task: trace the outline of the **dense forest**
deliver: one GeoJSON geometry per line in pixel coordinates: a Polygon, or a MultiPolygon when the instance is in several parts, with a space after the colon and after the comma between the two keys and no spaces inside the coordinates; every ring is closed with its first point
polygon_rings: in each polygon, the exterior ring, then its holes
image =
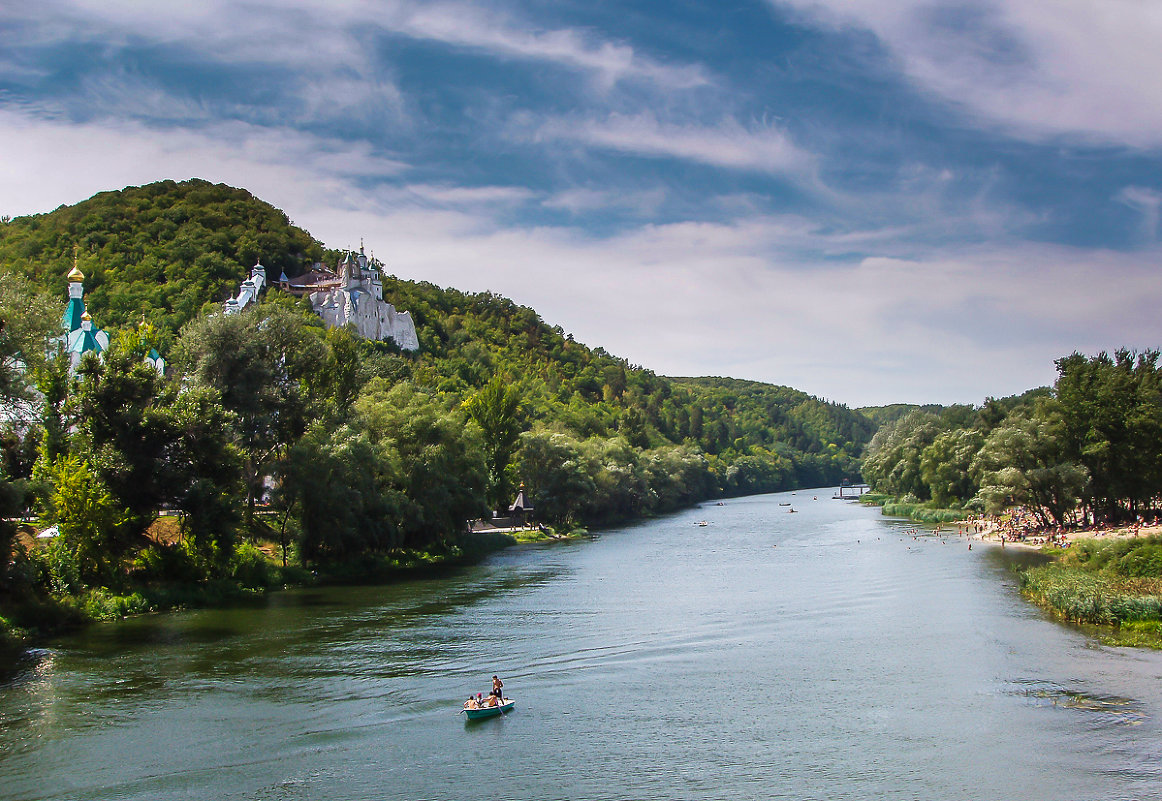
{"type": "Polygon", "coordinates": [[[235,316],[221,314],[221,303],[258,260],[271,276],[298,275],[320,260],[334,268],[339,256],[290,223],[284,213],[238,189],[195,180],[108,192],[50,213],[0,222],[0,389],[6,409],[0,468],[0,600],[35,591],[76,597],[123,598],[176,583],[234,582],[257,586],[280,579],[254,544],[277,543],[281,564],[315,569],[399,559],[401,554],[455,554],[465,547],[465,522],[507,505],[520,482],[525,484],[542,521],[566,529],[665,512],[703,499],[858,479],[859,455],[876,427],[860,413],[787,388],[721,378],[668,378],[578,342],[528,309],[492,293],[469,294],[385,276],[384,298],[413,315],[422,348],[405,354],[391,343],[364,341],[346,329],[326,330],[307,302],[270,288],[261,302],[235,316]],[[75,370],[55,351],[69,270],[75,263],[84,274],[85,304],[95,323],[113,334],[101,359],[87,354],[75,370]],[[9,519],[30,512],[61,531],[51,545],[25,552],[9,519]],[[161,376],[142,357],[155,347],[171,365],[161,376]],[[176,534],[157,536],[161,513],[178,522],[176,534]]]}

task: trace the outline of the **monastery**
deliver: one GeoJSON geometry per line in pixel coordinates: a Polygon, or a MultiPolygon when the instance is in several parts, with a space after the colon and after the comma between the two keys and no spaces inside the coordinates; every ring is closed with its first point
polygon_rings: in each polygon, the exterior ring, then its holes
{"type": "MultiPolygon", "coordinates": [[[[290,280],[283,272],[278,281],[279,288],[297,296],[309,296],[312,306],[329,328],[351,325],[362,338],[374,340],[393,340],[402,350],[413,351],[419,349],[418,337],[410,313],[397,311],[392,304],[384,300],[381,274],[382,264],[366,256],[362,244],[358,254],[348,253],[339,266],[338,272],[331,272],[318,263],[311,271],[290,280]]],[[[242,283],[237,297],[229,299],[225,305],[225,314],[236,314],[257,299],[258,293],[266,284],[265,267],[256,263],[249,279],[242,283]]]]}

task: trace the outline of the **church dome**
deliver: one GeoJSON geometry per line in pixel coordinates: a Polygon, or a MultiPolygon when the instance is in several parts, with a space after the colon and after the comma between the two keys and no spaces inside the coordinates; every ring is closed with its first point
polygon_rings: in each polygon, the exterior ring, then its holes
{"type": "Polygon", "coordinates": [[[84,275],[75,265],[67,275],[69,282],[84,282],[84,275]]]}

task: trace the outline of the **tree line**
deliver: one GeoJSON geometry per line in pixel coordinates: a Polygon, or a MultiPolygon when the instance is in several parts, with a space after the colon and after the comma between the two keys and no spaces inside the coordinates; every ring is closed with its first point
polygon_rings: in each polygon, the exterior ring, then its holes
{"type": "Polygon", "coordinates": [[[862,474],[874,490],[942,507],[970,509],[995,513],[1014,506],[1026,507],[1046,528],[1075,523],[1113,524],[1157,515],[1162,497],[1162,375],[1158,351],[1136,352],[1125,349],[1091,356],[1075,353],[1055,361],[1058,376],[1052,388],[1042,388],[1008,399],[988,399],[981,407],[953,406],[936,412],[917,409],[885,425],[871,438],[864,461],[862,474]]]}

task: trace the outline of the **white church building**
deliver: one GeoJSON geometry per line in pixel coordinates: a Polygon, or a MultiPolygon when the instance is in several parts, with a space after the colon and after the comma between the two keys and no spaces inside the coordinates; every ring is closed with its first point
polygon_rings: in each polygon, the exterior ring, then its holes
{"type": "MultiPolygon", "coordinates": [[[[359,254],[347,253],[335,274],[318,264],[315,269],[295,279],[289,279],[283,274],[276,283],[283,289],[297,296],[308,295],[313,308],[328,328],[351,325],[362,338],[374,340],[393,340],[403,351],[419,350],[418,336],[410,313],[397,311],[392,304],[384,300],[380,263],[373,258],[368,259],[361,244],[359,254]]],[[[259,292],[267,285],[266,269],[259,263],[252,268],[249,279],[241,283],[237,297],[230,298],[224,305],[225,314],[237,314],[257,300],[259,292]]]]}
{"type": "Polygon", "coordinates": [[[413,351],[419,349],[418,336],[410,313],[397,311],[394,306],[383,299],[383,289],[379,263],[367,258],[361,246],[359,254],[348,253],[340,265],[336,280],[323,285],[309,295],[312,305],[328,327],[352,325],[362,338],[377,340],[392,339],[402,350],[413,351]]]}

